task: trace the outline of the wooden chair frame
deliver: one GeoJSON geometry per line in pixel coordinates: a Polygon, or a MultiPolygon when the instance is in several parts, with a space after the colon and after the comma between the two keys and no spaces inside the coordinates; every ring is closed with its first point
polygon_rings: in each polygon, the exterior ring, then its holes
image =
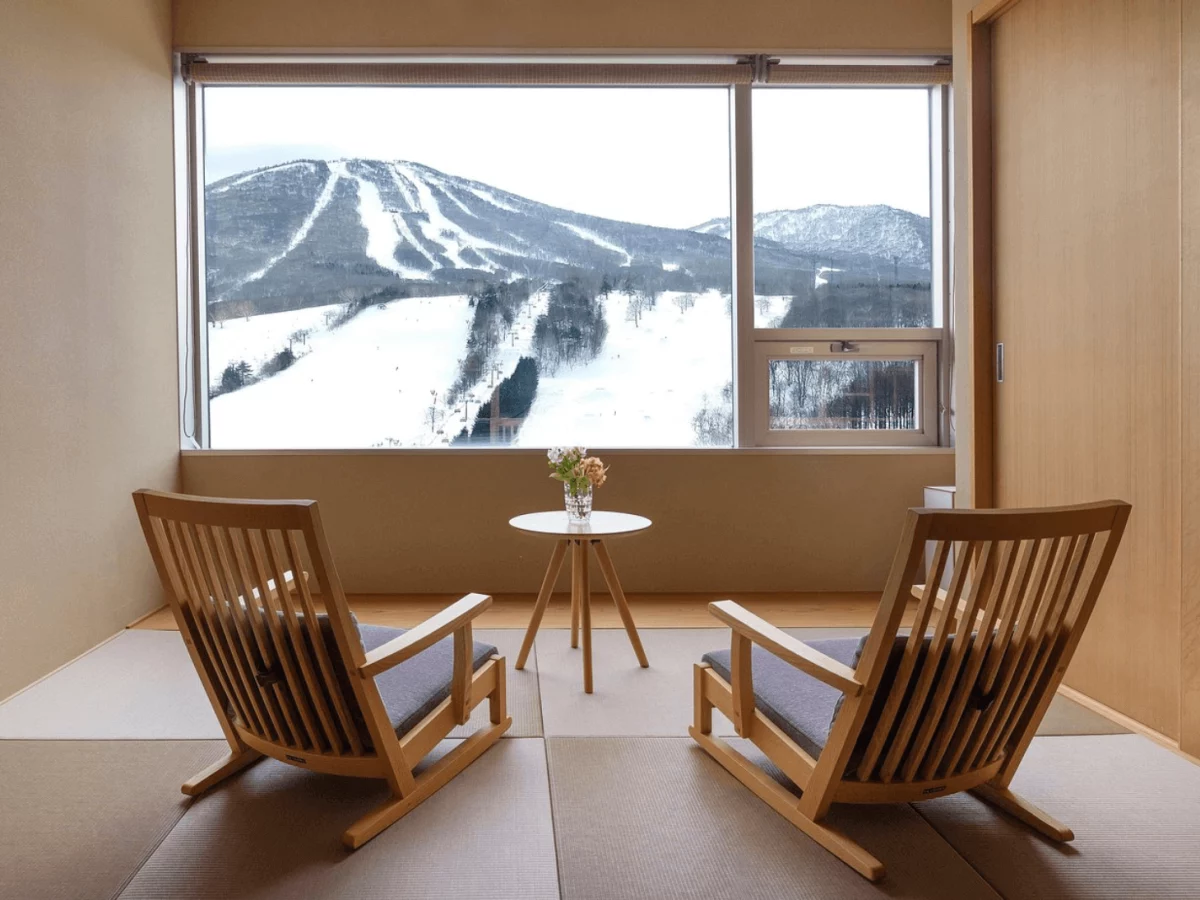
{"type": "Polygon", "coordinates": [[[505,658],[496,655],[473,671],[472,621],[492,603],[491,597],[472,593],[400,636],[367,653],[362,645],[326,540],[316,502],[209,499],[139,489],[133,496],[144,533],[175,619],[231,750],[225,757],[182,785],[183,794],[197,796],[266,756],[316,772],[387,780],[393,797],[348,828],[341,839],[348,848],[357,849],[427,799],[494,744],[512,723],[506,708],[505,658]],[[394,732],[374,677],[453,635],[453,671],[450,696],[401,737],[394,732]],[[476,732],[417,776],[415,766],[485,699],[489,702],[490,726],[476,732]],[[317,595],[321,597],[358,710],[349,709],[318,622],[317,595]],[[371,743],[363,742],[360,724],[364,723],[371,743]]]}
{"type": "Polygon", "coordinates": [[[884,864],[823,820],[833,803],[891,803],[920,801],[968,790],[1054,841],[1072,841],[1073,831],[1008,789],[1065,673],[1102,588],[1131,511],[1128,503],[1109,502],[1041,510],[910,510],[871,632],[855,669],[846,666],[727,600],[710,604],[712,613],[731,627],[730,683],[705,664],[695,666],[693,739],[718,762],[789,821],[872,882],[884,877],[884,864]],[[753,643],[844,694],[823,752],[815,759],[756,708],[751,660],[753,643]],[[803,793],[799,798],[711,732],[714,706],[731,719],[738,735],[753,742],[803,793]],[[883,679],[898,638],[904,646],[894,678],[885,686],[883,679]],[[909,637],[898,637],[911,595],[918,598],[909,637]],[[927,578],[921,572],[926,542],[934,542],[933,564],[927,578]],[[860,739],[874,706],[880,713],[864,749],[860,739]],[[949,565],[953,569],[947,589],[938,590],[949,565]]]}

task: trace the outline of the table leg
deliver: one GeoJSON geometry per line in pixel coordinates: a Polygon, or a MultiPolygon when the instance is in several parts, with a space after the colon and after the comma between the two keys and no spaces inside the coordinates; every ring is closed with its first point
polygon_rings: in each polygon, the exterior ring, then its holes
{"type": "Polygon", "coordinates": [[[580,573],[579,577],[580,589],[581,624],[583,647],[583,671],[584,691],[590,695],[593,691],[592,648],[591,603],[589,568],[588,542],[580,541],[578,544],[580,573]]]}
{"type": "Polygon", "coordinates": [[[564,539],[556,543],[540,590],[535,605],[532,616],[514,668],[521,671],[525,665],[546,608],[550,599],[564,560],[569,541],[564,539]]]}
{"type": "Polygon", "coordinates": [[[641,667],[648,667],[649,665],[629,607],[606,547],[602,540],[595,540],[592,545],[596,553],[598,563],[641,667]]]}
{"type": "Polygon", "coordinates": [[[579,568],[579,557],[578,552],[581,545],[579,541],[571,541],[572,551],[572,569],[571,582],[572,586],[571,601],[571,624],[570,645],[573,649],[579,647],[579,640],[580,594],[577,583],[579,568]]]}

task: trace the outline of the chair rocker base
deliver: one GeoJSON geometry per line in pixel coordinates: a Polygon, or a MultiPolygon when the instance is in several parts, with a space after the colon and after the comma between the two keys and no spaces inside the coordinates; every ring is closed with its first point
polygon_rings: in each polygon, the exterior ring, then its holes
{"type": "Polygon", "coordinates": [[[264,754],[252,748],[248,747],[240,751],[232,750],[225,756],[184,783],[181,788],[183,794],[195,797],[214,787],[226,779],[264,758],[264,754]]]}
{"type": "Polygon", "coordinates": [[[1064,843],[1074,840],[1073,830],[1023,798],[1007,789],[991,784],[982,784],[972,789],[971,794],[1002,811],[1055,842],[1064,843]]]}
{"type": "Polygon", "coordinates": [[[798,798],[724,741],[709,734],[703,734],[694,726],[689,726],[689,734],[708,754],[774,810],[839,859],[871,882],[879,882],[886,873],[884,865],[862,847],[836,828],[809,818],[800,812],[798,798]]]}
{"type": "MultiPolygon", "coordinates": [[[[402,795],[395,796],[354,823],[342,835],[342,843],[350,850],[358,849],[425,801],[493,746],[512,725],[512,719],[507,713],[507,696],[503,657],[495,656],[472,675],[472,699],[463,712],[464,722],[472,710],[486,701],[490,707],[491,725],[471,735],[414,779],[409,774],[408,781],[413,787],[402,795]]],[[[262,742],[261,750],[245,744],[256,738],[237,730],[242,749],[231,748],[228,754],[183,784],[182,792],[192,797],[206,792],[261,759],[278,754],[279,761],[312,771],[362,777],[389,778],[385,760],[379,756],[347,759],[307,754],[303,762],[282,748],[262,742]]],[[[445,737],[454,726],[452,699],[448,697],[405,736],[400,745],[412,740],[412,752],[423,755],[445,737]]]]}
{"type": "Polygon", "coordinates": [[[356,850],[413,810],[464,770],[500,739],[513,723],[511,717],[506,717],[503,721],[473,734],[452,751],[432,765],[415,780],[415,789],[405,796],[393,798],[375,809],[349,827],[342,836],[342,842],[349,850],[356,850]]]}

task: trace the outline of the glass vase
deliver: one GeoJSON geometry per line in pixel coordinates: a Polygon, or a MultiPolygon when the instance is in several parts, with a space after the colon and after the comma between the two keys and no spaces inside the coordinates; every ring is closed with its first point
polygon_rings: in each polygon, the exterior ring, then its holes
{"type": "Polygon", "coordinates": [[[573,494],[569,484],[564,484],[564,499],[569,524],[585,524],[589,521],[592,510],[593,496],[593,486],[589,485],[577,494],[573,494]]]}

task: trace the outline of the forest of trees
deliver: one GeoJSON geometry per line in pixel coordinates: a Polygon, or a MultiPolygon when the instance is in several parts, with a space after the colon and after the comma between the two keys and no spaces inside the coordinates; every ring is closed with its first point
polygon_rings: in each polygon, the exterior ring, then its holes
{"type": "Polygon", "coordinates": [[[528,415],[537,392],[538,382],[538,369],[536,361],[529,357],[520,357],[512,374],[501,382],[489,401],[481,405],[469,433],[465,427],[455,439],[454,444],[475,443],[508,443],[519,428],[519,424],[505,425],[499,434],[492,435],[492,417],[518,423],[528,415]]]}
{"type": "Polygon", "coordinates": [[[808,360],[778,359],[769,362],[769,415],[771,430],[840,429],[912,429],[916,427],[916,381],[914,363],[907,361],[870,360],[808,360]]]}
{"type": "Polygon", "coordinates": [[[602,347],[608,330],[603,303],[598,302],[597,293],[578,279],[572,279],[551,286],[547,312],[536,323],[534,334],[534,347],[541,370],[552,374],[564,365],[570,366],[595,359],[602,347]]]}

